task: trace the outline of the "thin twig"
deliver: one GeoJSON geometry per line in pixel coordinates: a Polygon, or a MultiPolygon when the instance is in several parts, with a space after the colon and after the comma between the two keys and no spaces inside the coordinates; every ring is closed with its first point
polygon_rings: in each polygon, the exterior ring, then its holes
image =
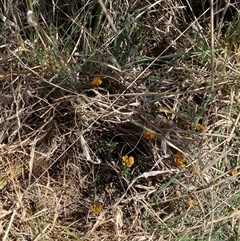
{"type": "Polygon", "coordinates": [[[2,240],[2,241],[6,241],[8,236],[8,234],[11,228],[14,218],[16,214],[16,210],[14,208],[12,215],[8,226],[4,236],[2,240]]]}

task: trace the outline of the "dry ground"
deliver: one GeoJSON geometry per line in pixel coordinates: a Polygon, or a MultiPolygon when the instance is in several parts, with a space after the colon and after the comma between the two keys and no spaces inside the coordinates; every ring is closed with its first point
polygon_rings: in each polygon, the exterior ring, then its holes
{"type": "Polygon", "coordinates": [[[201,1],[73,1],[25,2],[17,1],[13,3],[1,0],[0,14],[0,191],[0,235],[3,240],[139,240],[240,240],[239,208],[240,204],[239,180],[240,158],[240,92],[238,11],[239,3],[235,1],[218,1],[214,6],[214,48],[211,48],[210,33],[210,7],[201,1]],[[27,24],[27,12],[29,8],[33,10],[38,23],[32,27],[27,24]],[[214,66],[211,70],[211,51],[214,52],[214,66]]]}

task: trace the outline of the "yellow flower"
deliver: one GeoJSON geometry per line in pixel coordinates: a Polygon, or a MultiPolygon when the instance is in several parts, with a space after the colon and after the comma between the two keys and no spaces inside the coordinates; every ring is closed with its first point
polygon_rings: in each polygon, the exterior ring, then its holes
{"type": "Polygon", "coordinates": [[[91,85],[94,86],[100,86],[102,83],[102,81],[100,77],[94,77],[91,82],[91,85]]]}
{"type": "Polygon", "coordinates": [[[231,172],[232,177],[233,176],[237,174],[237,170],[235,169],[234,168],[231,172]]]}
{"type": "Polygon", "coordinates": [[[143,137],[148,140],[151,140],[155,138],[155,134],[147,130],[144,130],[143,133],[143,137]]]}
{"type": "Polygon", "coordinates": [[[130,156],[131,157],[125,156],[122,157],[122,162],[124,166],[131,167],[134,163],[134,157],[130,156]]]}
{"type": "Polygon", "coordinates": [[[174,162],[175,162],[177,166],[179,166],[183,168],[185,167],[185,161],[183,156],[179,153],[177,153],[174,157],[174,162]]]}
{"type": "Polygon", "coordinates": [[[197,124],[195,128],[196,131],[202,133],[205,131],[205,127],[201,124],[197,124]]]}
{"type": "Polygon", "coordinates": [[[95,213],[100,213],[102,210],[102,205],[99,203],[97,202],[93,204],[91,208],[91,211],[95,213]]]}
{"type": "Polygon", "coordinates": [[[191,197],[188,202],[189,209],[190,207],[191,209],[194,205],[194,201],[191,197]]]}

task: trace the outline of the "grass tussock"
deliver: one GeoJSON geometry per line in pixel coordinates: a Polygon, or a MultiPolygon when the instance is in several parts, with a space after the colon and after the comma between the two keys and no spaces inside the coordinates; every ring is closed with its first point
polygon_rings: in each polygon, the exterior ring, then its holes
{"type": "Polygon", "coordinates": [[[81,1],[60,2],[47,3],[32,1],[9,3],[1,2],[0,19],[0,111],[0,235],[2,240],[176,240],[239,240],[239,216],[240,126],[240,99],[238,10],[240,4],[230,1],[220,1],[214,4],[214,23],[210,19],[210,5],[201,1],[143,1],[139,2],[81,1]],[[36,25],[26,20],[28,10],[32,10],[36,19],[36,25]],[[213,28],[214,46],[211,42],[210,24],[213,28]]]}

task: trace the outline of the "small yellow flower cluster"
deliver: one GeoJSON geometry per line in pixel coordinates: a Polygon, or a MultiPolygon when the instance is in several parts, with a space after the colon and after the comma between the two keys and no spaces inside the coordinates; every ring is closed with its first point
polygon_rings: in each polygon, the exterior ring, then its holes
{"type": "Polygon", "coordinates": [[[179,166],[183,168],[185,167],[185,161],[183,156],[179,153],[177,153],[174,157],[174,162],[175,162],[177,166],[179,166]]]}
{"type": "Polygon", "coordinates": [[[98,202],[97,202],[93,204],[91,208],[91,211],[95,213],[100,213],[102,210],[102,205],[98,202]]]}
{"type": "Polygon", "coordinates": [[[127,156],[123,156],[122,158],[122,162],[124,166],[126,166],[130,168],[134,163],[134,157],[130,156],[129,157],[127,156]]]}
{"type": "Polygon", "coordinates": [[[200,133],[203,133],[205,131],[205,127],[201,124],[197,124],[195,127],[195,130],[200,133]]]}
{"type": "Polygon", "coordinates": [[[92,87],[93,86],[97,86],[96,87],[101,85],[102,83],[102,81],[100,77],[94,77],[91,82],[92,87]]]}
{"type": "Polygon", "coordinates": [[[232,177],[233,176],[237,175],[237,170],[235,169],[234,168],[231,172],[232,177]]]}
{"type": "Polygon", "coordinates": [[[147,130],[144,130],[143,133],[143,137],[148,140],[151,140],[155,138],[155,134],[147,130]]]}
{"type": "Polygon", "coordinates": [[[191,198],[189,198],[188,203],[189,208],[192,208],[194,205],[194,200],[191,198]]]}

